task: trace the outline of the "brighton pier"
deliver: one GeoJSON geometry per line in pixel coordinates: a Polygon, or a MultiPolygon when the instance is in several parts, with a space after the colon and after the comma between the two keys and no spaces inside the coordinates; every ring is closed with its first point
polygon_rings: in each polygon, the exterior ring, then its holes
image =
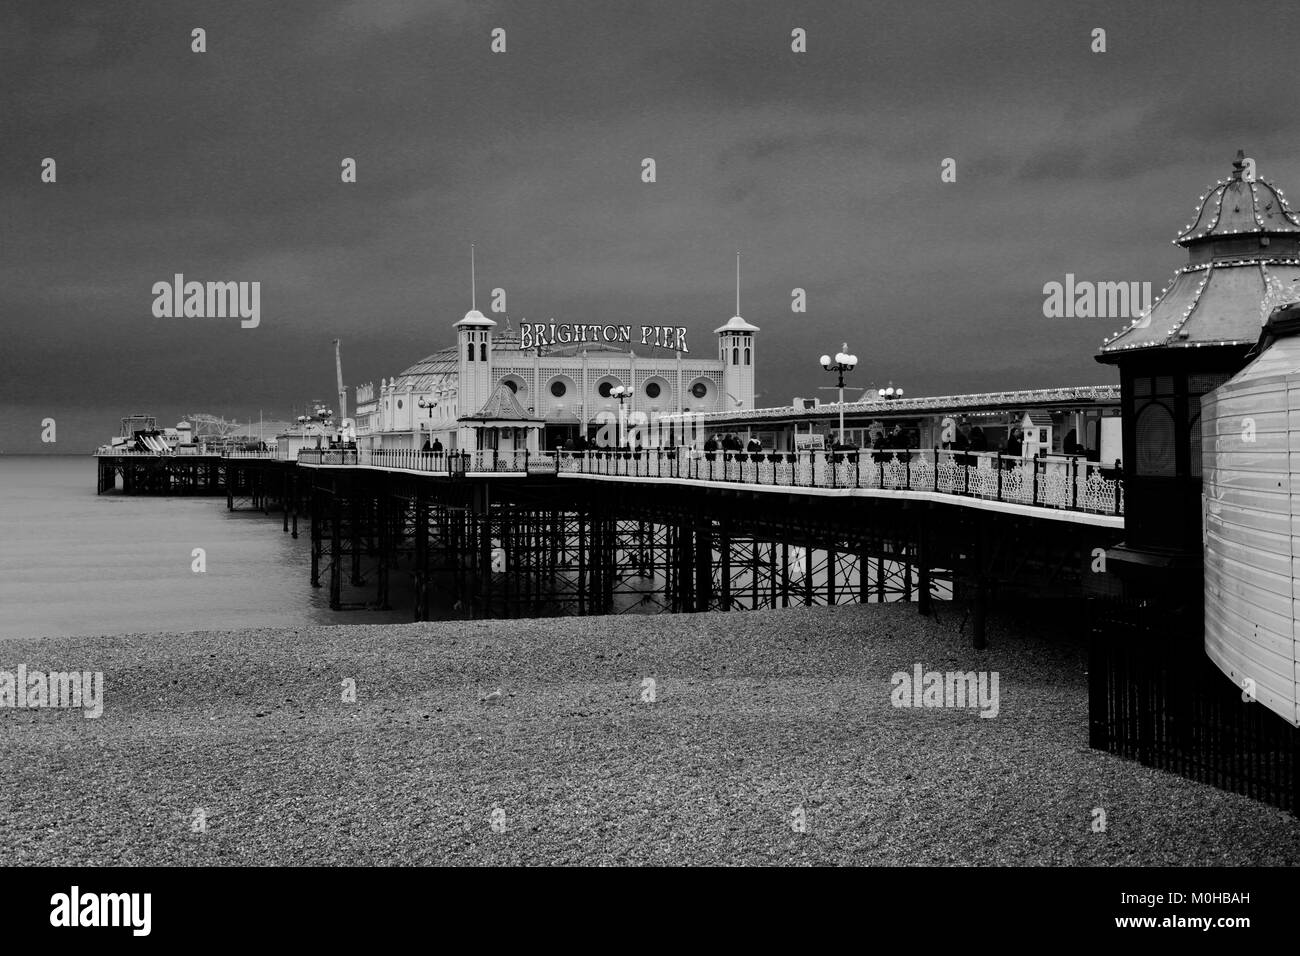
{"type": "Polygon", "coordinates": [[[1097,360],[1117,368],[1121,385],[1053,389],[755,408],[756,328],[738,314],[719,328],[716,359],[647,358],[603,344],[522,349],[519,337],[473,309],[453,326],[459,339],[379,387],[361,386],[353,434],[331,446],[306,431],[283,436],[276,451],[215,456],[104,451],[98,463],[101,492],[222,494],[228,507],[275,511],[290,534],[309,521],[312,586],[328,588],[331,607],[390,607],[401,589],[417,621],[444,614],[482,617],[732,610],[906,599],[928,615],[944,600],[961,609],[976,647],[985,646],[989,613],[1054,595],[1076,610],[1043,623],[1059,632],[1085,627],[1090,635],[1088,738],[1091,746],[1298,811],[1300,800],[1300,662],[1292,530],[1300,516],[1292,456],[1300,411],[1300,288],[1285,285],[1300,264],[1300,219],[1240,152],[1229,177],[1209,188],[1177,241],[1189,257],[1154,305],[1102,344],[1097,360]],[[648,420],[697,415],[704,425],[691,444],[637,448],[621,425],[638,412],[648,420]],[[613,413],[620,426],[612,450],[585,444],[613,413]]]}

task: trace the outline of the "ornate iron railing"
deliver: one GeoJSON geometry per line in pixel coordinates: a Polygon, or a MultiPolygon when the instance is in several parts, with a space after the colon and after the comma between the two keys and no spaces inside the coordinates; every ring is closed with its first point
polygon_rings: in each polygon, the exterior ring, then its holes
{"type": "Polygon", "coordinates": [[[466,473],[504,474],[519,473],[670,479],[798,488],[865,489],[940,493],[987,500],[1116,516],[1123,515],[1123,482],[1116,472],[1077,456],[1014,457],[992,452],[961,452],[944,450],[812,451],[788,453],[703,452],[690,448],[639,451],[542,452],[482,450],[459,452],[429,452],[411,449],[385,450],[302,450],[298,460],[305,464],[392,468],[447,475],[466,473]]]}
{"type": "Polygon", "coordinates": [[[793,453],[700,452],[694,449],[662,450],[619,452],[560,453],[559,472],[611,476],[669,478],[774,486],[936,492],[988,500],[1119,516],[1123,514],[1122,478],[1114,471],[1078,456],[1013,457],[994,452],[963,452],[943,450],[881,450],[854,452],[812,451],[793,453]]]}

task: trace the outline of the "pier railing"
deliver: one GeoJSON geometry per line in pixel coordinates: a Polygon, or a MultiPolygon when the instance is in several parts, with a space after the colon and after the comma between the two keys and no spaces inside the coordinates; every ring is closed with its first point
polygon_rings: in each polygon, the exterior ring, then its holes
{"type": "Polygon", "coordinates": [[[1078,456],[1008,456],[993,452],[963,452],[944,450],[865,450],[858,452],[812,451],[793,453],[704,452],[690,447],[636,451],[540,452],[488,450],[437,452],[408,449],[384,450],[302,450],[297,458],[304,464],[390,468],[448,475],[468,473],[592,475],[606,477],[671,479],[798,488],[861,489],[942,493],[986,500],[1117,516],[1124,514],[1123,485],[1117,472],[1078,456]]]}
{"type": "Polygon", "coordinates": [[[188,450],[182,451],[173,450],[167,453],[141,450],[111,450],[100,449],[95,452],[95,457],[112,458],[124,457],[184,460],[197,457],[218,457],[226,459],[258,459],[262,460],[275,459],[286,460],[286,456],[280,455],[275,450],[257,451],[188,450]]]}
{"type": "Polygon", "coordinates": [[[914,491],[944,493],[988,500],[1117,516],[1123,514],[1123,487],[1117,472],[1078,456],[1011,457],[994,452],[965,452],[942,450],[865,450],[853,452],[813,451],[790,453],[701,452],[690,448],[624,452],[559,453],[559,472],[627,477],[668,478],[773,486],[914,491]]]}
{"type": "Polygon", "coordinates": [[[424,451],[416,449],[336,449],[324,450],[309,449],[298,452],[298,461],[304,464],[327,465],[356,465],[418,471],[439,474],[481,473],[504,474],[514,473],[553,474],[557,472],[556,453],[548,452],[482,450],[468,451],[424,451]]]}

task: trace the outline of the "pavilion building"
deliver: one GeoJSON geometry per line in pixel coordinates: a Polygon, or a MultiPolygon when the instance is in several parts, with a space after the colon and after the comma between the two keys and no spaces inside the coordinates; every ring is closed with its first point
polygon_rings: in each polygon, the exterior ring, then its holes
{"type": "Polygon", "coordinates": [[[716,329],[716,353],[706,358],[691,356],[681,327],[678,335],[661,337],[668,348],[650,346],[640,355],[630,344],[645,337],[619,333],[627,326],[546,326],[571,339],[567,344],[553,344],[556,336],[527,338],[515,329],[499,330],[498,323],[474,308],[453,325],[457,342],[435,352],[390,379],[357,388],[356,429],[359,448],[420,448],[438,441],[444,449],[548,450],[580,435],[595,443],[615,434],[628,439],[643,433],[636,430],[665,416],[754,408],[755,327],[738,315],[716,329]],[[605,335],[578,342],[577,330],[604,329],[605,335]],[[621,385],[626,391],[621,402],[616,391],[621,385]]]}

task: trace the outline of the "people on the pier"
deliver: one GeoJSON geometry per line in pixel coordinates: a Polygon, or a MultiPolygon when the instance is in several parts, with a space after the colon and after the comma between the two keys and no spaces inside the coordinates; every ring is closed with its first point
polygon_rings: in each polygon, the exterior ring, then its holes
{"type": "Polygon", "coordinates": [[[1016,427],[1011,432],[1006,444],[1005,454],[1009,456],[1020,457],[1023,453],[1023,434],[1020,428],[1016,427]]]}
{"type": "Polygon", "coordinates": [[[432,453],[441,454],[443,451],[443,446],[439,438],[435,438],[431,446],[432,453]]]}
{"type": "Polygon", "coordinates": [[[710,434],[706,439],[703,446],[706,460],[710,461],[714,460],[715,454],[718,450],[719,444],[716,436],[710,434]]]}
{"type": "Polygon", "coordinates": [[[422,449],[423,452],[428,453],[431,451],[431,446],[428,437],[426,437],[423,444],[422,449]]]}

